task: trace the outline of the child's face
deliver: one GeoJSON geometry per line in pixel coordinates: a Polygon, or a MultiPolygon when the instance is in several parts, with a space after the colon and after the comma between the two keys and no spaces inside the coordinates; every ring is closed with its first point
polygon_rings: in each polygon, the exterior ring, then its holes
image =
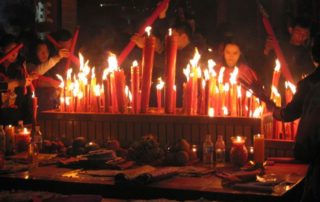
{"type": "MultiPolygon", "coordinates": [[[[17,46],[17,44],[15,43],[14,43],[7,45],[4,49],[4,53],[6,54],[11,51],[11,50],[17,46]]],[[[12,54],[6,61],[11,64],[11,63],[15,62],[18,56],[18,52],[16,52],[12,54]]]]}
{"type": "Polygon", "coordinates": [[[42,63],[46,62],[48,60],[49,56],[49,52],[48,48],[46,44],[39,44],[37,47],[37,52],[36,52],[38,60],[42,63]]]}

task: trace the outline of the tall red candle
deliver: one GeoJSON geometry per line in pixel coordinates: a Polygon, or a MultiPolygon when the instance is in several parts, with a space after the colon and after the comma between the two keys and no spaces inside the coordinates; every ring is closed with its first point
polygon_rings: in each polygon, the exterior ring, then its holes
{"type": "Polygon", "coordinates": [[[167,35],[165,43],[166,47],[166,53],[165,64],[166,68],[165,73],[165,81],[166,85],[165,94],[165,112],[168,113],[173,113],[173,111],[175,103],[171,102],[173,101],[173,87],[175,83],[176,65],[177,47],[177,36],[172,34],[172,30],[170,27],[168,37],[167,35]]]}
{"type": "Polygon", "coordinates": [[[114,72],[115,74],[116,89],[117,95],[118,105],[119,111],[123,113],[124,112],[126,111],[126,104],[125,87],[125,75],[123,70],[118,70],[114,72]]]}
{"type": "Polygon", "coordinates": [[[108,76],[108,70],[105,70],[103,75],[103,79],[104,95],[104,111],[106,112],[110,112],[110,107],[111,103],[110,98],[111,94],[110,93],[110,84],[108,76]]]}
{"type": "MultiPolygon", "coordinates": [[[[160,112],[162,108],[162,90],[164,86],[164,82],[161,80],[161,76],[159,79],[158,77],[158,83],[156,87],[157,97],[157,104],[158,112],[160,112]]],[[[171,100],[170,100],[171,102],[173,101],[171,100]]]]}
{"type": "Polygon", "coordinates": [[[113,71],[110,75],[110,83],[111,97],[112,107],[112,111],[113,113],[117,113],[118,112],[118,108],[117,91],[115,79],[115,74],[113,71]]]}
{"type": "Polygon", "coordinates": [[[143,50],[142,61],[142,72],[141,93],[141,112],[143,113],[147,112],[147,108],[149,107],[149,103],[151,86],[152,74],[154,58],[155,42],[156,42],[155,37],[154,37],[150,35],[150,31],[151,27],[147,27],[148,29],[148,33],[146,37],[145,38],[145,42],[143,50]]]}
{"type": "Polygon", "coordinates": [[[139,113],[139,110],[137,109],[141,108],[139,106],[139,88],[140,82],[139,67],[137,61],[134,61],[132,66],[131,69],[131,83],[132,101],[132,108],[134,113],[139,113]]]}
{"type": "Polygon", "coordinates": [[[34,127],[37,123],[37,113],[38,103],[38,99],[35,95],[33,91],[32,98],[32,107],[33,117],[33,121],[34,127]]]}

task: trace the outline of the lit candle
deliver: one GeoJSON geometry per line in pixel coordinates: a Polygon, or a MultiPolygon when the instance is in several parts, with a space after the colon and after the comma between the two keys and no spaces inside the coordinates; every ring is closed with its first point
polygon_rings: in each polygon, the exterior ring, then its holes
{"type": "Polygon", "coordinates": [[[272,80],[272,86],[278,87],[280,76],[280,71],[281,65],[278,59],[276,61],[276,65],[274,69],[272,80]]]}
{"type": "Polygon", "coordinates": [[[31,131],[26,128],[22,128],[24,129],[22,130],[17,134],[15,134],[15,143],[16,151],[20,152],[25,151],[27,150],[29,143],[30,145],[31,139],[30,135],[31,131]]]}
{"type": "Polygon", "coordinates": [[[15,131],[14,126],[10,125],[8,125],[5,127],[6,141],[6,152],[7,154],[11,154],[14,153],[15,140],[14,135],[15,134],[14,131],[15,131]]]}
{"type": "Polygon", "coordinates": [[[254,162],[258,164],[262,165],[264,161],[264,154],[265,150],[264,147],[264,135],[258,134],[256,135],[254,135],[254,145],[253,143],[254,151],[254,162]]]}
{"type": "Polygon", "coordinates": [[[131,84],[132,100],[132,105],[133,113],[138,113],[141,111],[137,110],[140,108],[139,101],[139,96],[140,80],[140,76],[138,63],[137,61],[133,61],[133,63],[131,67],[131,84]]]}
{"type": "Polygon", "coordinates": [[[248,151],[245,145],[246,138],[242,136],[237,136],[235,137],[231,137],[232,145],[230,152],[230,161],[236,166],[242,166],[246,164],[248,157],[248,151]]]}
{"type": "Polygon", "coordinates": [[[159,112],[161,111],[162,105],[162,90],[164,86],[164,83],[161,78],[162,77],[158,78],[158,84],[156,85],[157,99],[157,107],[159,112]]]}
{"type": "Polygon", "coordinates": [[[145,44],[143,49],[142,60],[142,74],[141,91],[141,112],[143,113],[147,112],[147,108],[149,107],[150,92],[152,75],[153,65],[154,61],[154,57],[155,45],[156,41],[155,37],[151,36],[150,31],[151,31],[151,27],[147,27],[146,29],[147,35],[145,38],[145,44]]]}
{"type": "Polygon", "coordinates": [[[173,113],[175,102],[173,102],[173,87],[175,83],[176,65],[176,60],[178,44],[177,36],[172,34],[172,30],[170,27],[168,36],[166,38],[166,45],[165,43],[166,48],[165,67],[166,65],[165,78],[166,87],[165,92],[165,112],[168,113],[173,113]]]}
{"type": "Polygon", "coordinates": [[[36,97],[34,92],[32,92],[32,104],[33,120],[33,125],[35,126],[37,123],[37,114],[38,102],[38,98],[36,97]]]}
{"type": "Polygon", "coordinates": [[[110,86],[108,74],[110,73],[108,68],[106,68],[103,73],[103,78],[102,76],[103,81],[104,95],[103,93],[104,97],[104,111],[106,112],[110,112],[110,107],[111,103],[110,98],[111,94],[110,96],[110,86]]]}

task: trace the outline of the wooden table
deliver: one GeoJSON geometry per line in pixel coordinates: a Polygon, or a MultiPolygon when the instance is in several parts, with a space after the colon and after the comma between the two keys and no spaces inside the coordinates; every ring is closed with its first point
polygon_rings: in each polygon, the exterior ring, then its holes
{"type": "Polygon", "coordinates": [[[202,198],[210,200],[237,201],[270,201],[274,202],[279,201],[298,201],[303,185],[302,181],[307,171],[307,165],[301,164],[279,164],[281,163],[266,167],[266,173],[273,173],[292,183],[288,186],[283,185],[279,190],[272,193],[262,193],[251,191],[240,191],[227,188],[221,186],[221,179],[212,174],[201,177],[188,177],[176,176],[171,178],[147,185],[115,185],[112,177],[95,177],[84,175],[76,175],[78,171],[64,168],[58,168],[55,166],[40,167],[29,171],[12,174],[0,175],[0,187],[2,190],[7,189],[20,189],[55,192],[66,194],[98,194],[108,198],[133,199],[149,199],[164,198],[178,200],[194,200],[202,198]]]}

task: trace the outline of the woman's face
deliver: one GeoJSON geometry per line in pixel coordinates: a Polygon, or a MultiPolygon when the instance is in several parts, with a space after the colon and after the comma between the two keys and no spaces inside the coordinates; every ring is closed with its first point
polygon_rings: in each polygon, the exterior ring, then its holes
{"type": "Polygon", "coordinates": [[[236,66],[237,63],[240,57],[241,52],[240,51],[239,46],[235,44],[228,44],[225,46],[224,53],[224,58],[228,67],[232,67],[236,66]]]}
{"type": "MultiPolygon", "coordinates": [[[[18,56],[19,51],[18,53],[18,51],[14,53],[6,60],[9,64],[10,62],[10,64],[15,62],[18,56]]],[[[12,49],[16,47],[17,45],[16,43],[12,43],[8,45],[4,48],[4,52],[5,54],[9,53],[12,49]]]]}
{"type": "Polygon", "coordinates": [[[47,61],[49,57],[49,52],[48,48],[46,44],[39,44],[37,48],[37,56],[38,60],[42,63],[47,61]]]}

